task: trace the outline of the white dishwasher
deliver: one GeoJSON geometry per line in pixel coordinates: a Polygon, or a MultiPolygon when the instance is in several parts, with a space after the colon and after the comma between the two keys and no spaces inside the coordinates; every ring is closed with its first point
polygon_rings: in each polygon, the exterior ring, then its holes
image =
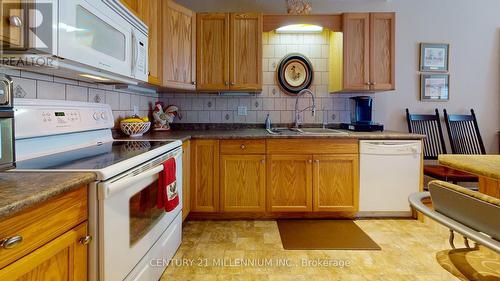
{"type": "Polygon", "coordinates": [[[411,209],[407,199],[409,195],[419,191],[421,171],[421,141],[414,141],[362,140],[360,143],[360,194],[359,217],[411,217],[411,209]]]}

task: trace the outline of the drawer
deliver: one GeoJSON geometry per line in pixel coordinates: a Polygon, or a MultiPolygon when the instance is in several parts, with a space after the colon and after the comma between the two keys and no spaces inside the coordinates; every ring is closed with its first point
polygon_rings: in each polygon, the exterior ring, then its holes
{"type": "Polygon", "coordinates": [[[220,154],[266,154],[266,144],[265,140],[224,140],[220,142],[220,154]]]}
{"type": "Polygon", "coordinates": [[[358,139],[269,139],[267,142],[267,154],[285,154],[289,155],[302,154],[358,154],[358,139]]]}
{"type": "Polygon", "coordinates": [[[11,263],[28,254],[83,222],[87,220],[87,211],[88,207],[87,190],[86,186],[67,193],[58,196],[51,200],[16,214],[0,221],[0,239],[11,238],[17,236],[22,236],[22,242],[13,248],[7,249],[0,247],[0,269],[11,263]]]}

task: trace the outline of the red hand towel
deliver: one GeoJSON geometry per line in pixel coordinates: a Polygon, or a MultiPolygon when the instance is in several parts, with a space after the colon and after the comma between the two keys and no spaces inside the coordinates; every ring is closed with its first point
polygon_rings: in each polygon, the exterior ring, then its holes
{"type": "Polygon", "coordinates": [[[171,158],[166,161],[163,164],[164,169],[162,173],[160,173],[158,181],[159,186],[159,190],[157,196],[157,208],[163,208],[164,206],[166,212],[169,212],[173,210],[177,207],[179,203],[179,199],[177,187],[176,174],[176,167],[175,158],[171,158]]]}

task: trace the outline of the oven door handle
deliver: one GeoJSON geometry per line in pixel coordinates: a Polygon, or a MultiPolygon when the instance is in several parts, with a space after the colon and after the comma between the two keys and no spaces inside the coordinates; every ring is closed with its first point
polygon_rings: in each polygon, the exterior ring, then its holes
{"type": "Polygon", "coordinates": [[[153,168],[137,175],[136,176],[128,177],[118,180],[118,181],[106,184],[104,189],[105,191],[104,197],[106,198],[112,196],[112,195],[130,187],[130,185],[143,179],[150,177],[163,171],[163,165],[160,165],[153,168]]]}

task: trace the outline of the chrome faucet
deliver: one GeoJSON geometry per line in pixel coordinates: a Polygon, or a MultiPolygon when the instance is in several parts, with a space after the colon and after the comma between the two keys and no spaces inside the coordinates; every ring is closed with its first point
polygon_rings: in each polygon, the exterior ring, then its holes
{"type": "Polygon", "coordinates": [[[294,128],[298,129],[299,127],[299,114],[309,109],[311,109],[312,115],[314,117],[316,113],[316,109],[315,98],[314,93],[308,89],[304,89],[298,93],[296,97],[295,108],[295,126],[294,128]],[[307,107],[299,111],[298,106],[298,102],[300,97],[305,94],[306,93],[307,93],[311,95],[313,104],[312,105],[312,106],[307,107]]]}

